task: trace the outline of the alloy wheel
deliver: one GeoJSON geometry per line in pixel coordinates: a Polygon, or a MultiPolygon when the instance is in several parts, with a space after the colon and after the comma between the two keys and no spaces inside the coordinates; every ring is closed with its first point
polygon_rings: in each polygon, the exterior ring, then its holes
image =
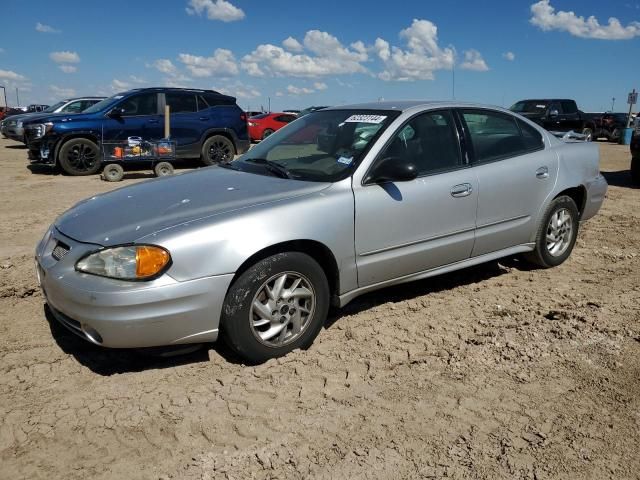
{"type": "Polygon", "coordinates": [[[565,252],[571,243],[573,231],[573,224],[570,212],[567,209],[563,208],[555,212],[551,217],[547,226],[546,241],[547,250],[552,256],[557,257],[565,253],[565,252]]]}
{"type": "Polygon", "coordinates": [[[233,159],[233,150],[229,143],[222,140],[212,142],[208,152],[209,158],[212,163],[227,163],[233,159]]]}
{"type": "Polygon", "coordinates": [[[67,153],[67,159],[71,167],[79,172],[83,172],[91,169],[95,164],[97,160],[97,151],[90,144],[80,143],[71,147],[67,153]]]}
{"type": "Polygon", "coordinates": [[[299,338],[309,325],[314,314],[316,301],[316,296],[313,286],[305,276],[295,271],[275,274],[261,285],[253,299],[249,315],[249,319],[252,331],[255,336],[262,344],[272,347],[279,347],[290,343],[299,338]]]}

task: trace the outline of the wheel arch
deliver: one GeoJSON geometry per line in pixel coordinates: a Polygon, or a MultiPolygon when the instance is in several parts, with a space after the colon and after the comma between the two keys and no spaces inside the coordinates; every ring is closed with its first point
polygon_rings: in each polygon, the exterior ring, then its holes
{"type": "Polygon", "coordinates": [[[579,186],[567,188],[558,193],[552,200],[554,200],[561,196],[567,196],[573,199],[578,209],[579,217],[582,217],[586,203],[587,193],[586,188],[582,185],[579,186]]]}
{"type": "Polygon", "coordinates": [[[339,268],[333,252],[325,245],[319,241],[306,239],[299,239],[273,244],[258,251],[245,260],[236,271],[227,291],[231,288],[240,275],[256,263],[263,259],[279,253],[292,252],[297,252],[307,254],[316,261],[323,270],[328,281],[332,304],[337,305],[338,297],[340,290],[339,268]]]}

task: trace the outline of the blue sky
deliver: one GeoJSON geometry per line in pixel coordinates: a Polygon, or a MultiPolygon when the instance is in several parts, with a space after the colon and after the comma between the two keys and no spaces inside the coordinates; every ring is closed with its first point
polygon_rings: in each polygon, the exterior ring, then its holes
{"type": "Polygon", "coordinates": [[[507,106],[525,97],[574,97],[584,111],[608,111],[615,96],[615,111],[626,111],[626,94],[633,88],[640,89],[640,0],[481,0],[376,2],[355,0],[313,2],[273,0],[268,2],[249,0],[154,0],[93,2],[78,0],[59,2],[31,0],[2,6],[4,23],[0,33],[0,84],[6,86],[9,105],[16,104],[15,87],[19,88],[21,103],[51,103],[60,98],[79,95],[108,95],[134,87],[166,85],[217,89],[236,96],[241,107],[266,108],[270,97],[272,110],[359,102],[380,99],[451,99],[454,70],[456,99],[507,106]]]}

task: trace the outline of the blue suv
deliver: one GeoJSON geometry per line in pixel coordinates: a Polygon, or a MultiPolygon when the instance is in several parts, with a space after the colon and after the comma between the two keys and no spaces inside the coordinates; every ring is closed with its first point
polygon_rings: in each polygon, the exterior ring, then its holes
{"type": "Polygon", "coordinates": [[[165,105],[170,106],[170,123],[171,139],[176,142],[176,154],[178,158],[199,158],[207,165],[230,161],[234,155],[244,153],[250,145],[245,114],[236,103],[235,98],[210,90],[167,88],[145,88],[132,90],[112,96],[96,104],[79,114],[54,114],[24,123],[30,162],[60,166],[69,176],[89,175],[99,172],[102,162],[100,148],[100,142],[123,141],[130,137],[141,137],[148,140],[161,139],[164,135],[164,117],[165,105]]]}

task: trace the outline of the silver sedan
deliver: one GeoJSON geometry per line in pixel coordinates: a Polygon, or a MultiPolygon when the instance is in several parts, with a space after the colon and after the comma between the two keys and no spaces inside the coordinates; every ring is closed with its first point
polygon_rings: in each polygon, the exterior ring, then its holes
{"type": "Polygon", "coordinates": [[[592,143],[561,141],[522,117],[505,110],[472,104],[421,102],[385,102],[324,109],[294,121],[233,162],[177,176],[152,180],[84,200],[57,219],[36,248],[38,278],[52,313],[64,326],[92,343],[109,347],[142,347],[215,341],[221,333],[236,352],[250,362],[260,362],[310,345],[323,326],[330,305],[343,306],[358,295],[390,285],[421,279],[519,253],[544,269],[564,263],[574,247],[580,222],[593,217],[601,206],[608,186],[599,172],[599,150],[592,143]]]}

